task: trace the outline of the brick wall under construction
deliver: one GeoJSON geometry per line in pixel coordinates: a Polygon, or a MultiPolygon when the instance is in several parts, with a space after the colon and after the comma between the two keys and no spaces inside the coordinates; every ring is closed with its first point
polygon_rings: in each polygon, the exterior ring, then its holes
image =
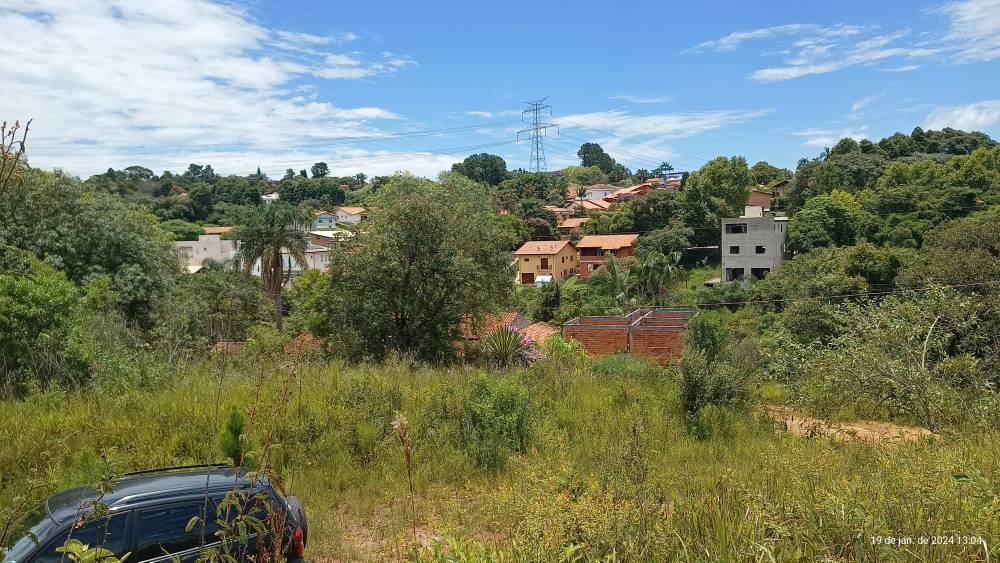
{"type": "Polygon", "coordinates": [[[680,357],[682,346],[682,335],[688,331],[687,319],[695,313],[690,309],[675,309],[656,308],[638,310],[624,317],[579,317],[563,324],[563,338],[567,340],[572,339],[578,341],[589,354],[597,356],[611,355],[617,352],[625,352],[656,361],[663,364],[680,357]]]}

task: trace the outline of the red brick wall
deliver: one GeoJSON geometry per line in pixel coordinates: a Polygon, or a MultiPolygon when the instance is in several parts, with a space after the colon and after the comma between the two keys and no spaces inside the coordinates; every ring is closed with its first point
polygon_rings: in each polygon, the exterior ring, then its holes
{"type": "Polygon", "coordinates": [[[628,326],[603,328],[591,327],[584,327],[573,325],[564,327],[564,338],[579,341],[588,354],[596,356],[612,355],[616,352],[628,352],[628,326]]]}
{"type": "Polygon", "coordinates": [[[584,318],[586,317],[580,319],[580,324],[584,326],[625,326],[629,325],[631,321],[623,318],[584,318]]]}
{"type": "Polygon", "coordinates": [[[657,329],[647,330],[636,328],[632,332],[632,354],[657,361],[662,364],[680,357],[682,346],[682,334],[686,331],[657,329]]]}

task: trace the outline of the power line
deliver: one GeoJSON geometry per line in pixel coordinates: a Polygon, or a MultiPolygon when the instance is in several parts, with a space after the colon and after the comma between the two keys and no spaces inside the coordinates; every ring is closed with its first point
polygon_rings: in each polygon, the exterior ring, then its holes
{"type": "Polygon", "coordinates": [[[551,106],[544,104],[547,97],[531,102],[524,102],[530,107],[522,112],[522,121],[524,121],[524,115],[530,113],[532,116],[532,124],[518,132],[518,140],[521,133],[528,133],[531,140],[531,158],[528,171],[537,173],[546,171],[546,167],[543,142],[542,138],[547,134],[547,128],[556,127],[558,134],[558,126],[553,124],[545,123],[541,123],[541,112],[547,108],[551,116],[551,106]]]}

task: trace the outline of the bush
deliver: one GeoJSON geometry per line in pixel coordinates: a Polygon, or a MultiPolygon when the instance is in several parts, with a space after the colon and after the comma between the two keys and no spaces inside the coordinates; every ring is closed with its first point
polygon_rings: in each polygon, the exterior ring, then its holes
{"type": "Polygon", "coordinates": [[[527,388],[512,378],[506,378],[492,383],[484,374],[472,379],[469,395],[463,407],[460,437],[462,447],[474,462],[482,468],[495,471],[503,470],[510,455],[525,452],[533,434],[532,405],[527,388]]]}
{"type": "Polygon", "coordinates": [[[707,362],[711,363],[716,360],[729,341],[729,332],[723,315],[717,311],[701,311],[689,320],[690,333],[688,337],[694,347],[705,355],[707,362]]]}

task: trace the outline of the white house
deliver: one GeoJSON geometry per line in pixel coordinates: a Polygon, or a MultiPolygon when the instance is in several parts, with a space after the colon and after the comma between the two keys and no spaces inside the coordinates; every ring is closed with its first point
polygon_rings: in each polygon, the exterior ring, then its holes
{"type": "Polygon", "coordinates": [[[276,191],[275,193],[262,195],[261,198],[264,204],[268,204],[273,203],[279,200],[280,198],[279,194],[276,191]]]}
{"type": "Polygon", "coordinates": [[[335,227],[338,220],[338,218],[336,214],[325,211],[316,211],[314,220],[313,229],[314,230],[326,229],[335,227]]]}
{"type": "Polygon", "coordinates": [[[768,273],[782,263],[787,254],[788,232],[788,217],[764,217],[760,206],[747,206],[743,216],[739,218],[726,218],[722,220],[722,283],[741,280],[745,274],[761,280],[768,273]]]}
{"type": "MultiPolygon", "coordinates": [[[[300,264],[286,252],[282,251],[282,263],[285,274],[289,276],[286,287],[290,285],[293,280],[302,275],[305,270],[314,269],[325,270],[329,264],[329,251],[326,247],[313,244],[308,244],[305,253],[305,264],[300,264]]],[[[260,262],[259,260],[253,265],[252,274],[259,277],[262,275],[260,262]]]]}
{"type": "Polygon", "coordinates": [[[358,225],[363,219],[367,217],[367,210],[362,207],[339,207],[336,212],[337,223],[338,222],[351,225],[358,225]]]}
{"type": "Polygon", "coordinates": [[[239,248],[239,241],[229,240],[221,240],[220,235],[199,235],[199,241],[178,241],[173,244],[189,274],[201,270],[204,259],[210,259],[221,262],[233,258],[239,248]]]}
{"type": "Polygon", "coordinates": [[[615,186],[604,184],[595,184],[597,185],[586,186],[584,189],[585,193],[582,199],[586,201],[600,200],[607,197],[621,189],[620,186],[615,186]]]}

